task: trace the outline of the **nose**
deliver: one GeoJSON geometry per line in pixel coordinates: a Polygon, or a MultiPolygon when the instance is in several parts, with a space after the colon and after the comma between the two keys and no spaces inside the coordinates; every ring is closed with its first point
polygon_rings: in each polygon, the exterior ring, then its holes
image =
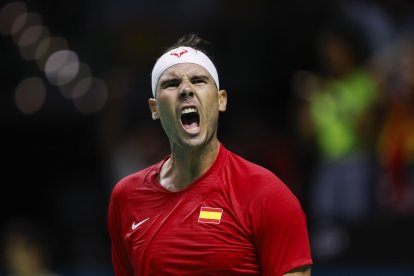
{"type": "Polygon", "coordinates": [[[194,96],[194,92],[192,91],[188,88],[185,88],[181,90],[180,93],[180,98],[185,99],[189,97],[193,97],[194,96]]]}

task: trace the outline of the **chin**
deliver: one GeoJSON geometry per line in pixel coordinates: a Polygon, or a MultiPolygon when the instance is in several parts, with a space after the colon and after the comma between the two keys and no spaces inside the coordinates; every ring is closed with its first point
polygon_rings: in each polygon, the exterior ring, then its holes
{"type": "Polygon", "coordinates": [[[212,140],[210,139],[209,139],[205,136],[200,134],[198,135],[193,137],[183,138],[182,140],[182,144],[186,146],[193,147],[198,147],[203,146],[207,144],[212,140]]]}

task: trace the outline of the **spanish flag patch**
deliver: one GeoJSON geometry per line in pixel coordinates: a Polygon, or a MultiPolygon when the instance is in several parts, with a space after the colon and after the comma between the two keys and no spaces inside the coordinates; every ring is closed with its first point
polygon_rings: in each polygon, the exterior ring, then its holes
{"type": "Polygon", "coordinates": [[[204,207],[202,206],[200,210],[200,212],[198,220],[199,223],[207,223],[218,224],[220,223],[223,211],[223,209],[221,208],[204,207]]]}

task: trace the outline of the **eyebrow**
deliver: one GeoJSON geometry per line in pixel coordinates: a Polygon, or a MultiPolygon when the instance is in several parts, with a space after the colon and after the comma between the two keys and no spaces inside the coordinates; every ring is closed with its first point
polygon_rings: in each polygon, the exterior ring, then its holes
{"type": "Polygon", "coordinates": [[[209,78],[208,76],[203,74],[198,74],[200,75],[195,75],[189,78],[191,79],[189,80],[193,80],[197,79],[197,80],[199,79],[207,81],[210,80],[210,76],[209,78]]]}
{"type": "Polygon", "coordinates": [[[159,82],[159,87],[162,88],[166,87],[173,83],[180,82],[181,82],[179,78],[177,77],[171,77],[173,78],[169,78],[165,80],[159,82]]]}
{"type": "MultiPolygon", "coordinates": [[[[181,82],[182,78],[180,77],[174,76],[170,76],[172,77],[167,77],[166,79],[159,82],[159,87],[162,88],[167,86],[170,84],[177,82],[181,82]]],[[[206,82],[210,80],[210,77],[204,74],[196,74],[194,75],[189,77],[190,82],[191,81],[198,80],[202,80],[206,81],[206,82]]]]}

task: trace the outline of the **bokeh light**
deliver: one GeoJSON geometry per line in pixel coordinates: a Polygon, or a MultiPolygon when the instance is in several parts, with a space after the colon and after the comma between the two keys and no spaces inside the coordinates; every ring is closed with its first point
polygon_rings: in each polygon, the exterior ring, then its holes
{"type": "Polygon", "coordinates": [[[80,63],[78,73],[75,78],[70,82],[64,85],[61,85],[58,87],[61,93],[65,98],[72,99],[76,97],[80,97],[81,96],[88,91],[90,85],[83,84],[80,89],[75,90],[76,85],[77,87],[78,82],[84,79],[92,80],[92,73],[90,68],[87,64],[83,63],[80,63]]]}
{"type": "Polygon", "coordinates": [[[26,28],[37,25],[41,25],[43,20],[42,21],[42,17],[39,13],[29,12],[28,13],[24,13],[19,16],[14,22],[12,26],[11,33],[12,37],[16,44],[19,44],[20,35],[26,28]]]}
{"type": "MultiPolygon", "coordinates": [[[[0,32],[4,35],[11,35],[12,33],[12,27],[15,22],[16,18],[20,18],[20,15],[25,14],[27,11],[27,7],[25,3],[15,1],[17,2],[11,2],[5,5],[0,11],[0,32]]],[[[22,22],[22,27],[24,23],[25,22],[22,22]]]]}
{"type": "Polygon", "coordinates": [[[78,82],[74,89],[74,104],[78,111],[84,114],[92,114],[97,112],[101,110],[105,105],[108,98],[108,91],[106,83],[102,79],[96,78],[84,78],[78,82]]]}
{"type": "Polygon", "coordinates": [[[75,52],[68,50],[60,50],[50,55],[45,65],[45,73],[47,78],[52,84],[57,85],[64,85],[68,83],[73,80],[76,76],[78,72],[79,68],[79,61],[78,56],[75,52]]]}
{"type": "Polygon", "coordinates": [[[45,38],[49,37],[49,30],[45,27],[41,25],[35,25],[28,28],[24,31],[22,33],[18,42],[18,44],[20,47],[20,52],[22,57],[27,60],[32,60],[36,58],[36,51],[38,46],[38,42],[43,40],[45,38]]]}
{"type": "Polygon", "coordinates": [[[66,50],[69,48],[67,40],[63,37],[57,36],[53,36],[51,37],[47,37],[40,41],[37,46],[35,52],[35,56],[36,62],[39,68],[43,71],[44,69],[45,64],[51,54],[58,51],[62,50],[66,50]]]}
{"type": "Polygon", "coordinates": [[[15,102],[17,107],[22,113],[27,114],[31,114],[36,112],[41,109],[45,101],[46,95],[46,91],[45,86],[43,82],[40,78],[36,77],[31,77],[22,81],[18,86],[15,92],[15,102]]]}

